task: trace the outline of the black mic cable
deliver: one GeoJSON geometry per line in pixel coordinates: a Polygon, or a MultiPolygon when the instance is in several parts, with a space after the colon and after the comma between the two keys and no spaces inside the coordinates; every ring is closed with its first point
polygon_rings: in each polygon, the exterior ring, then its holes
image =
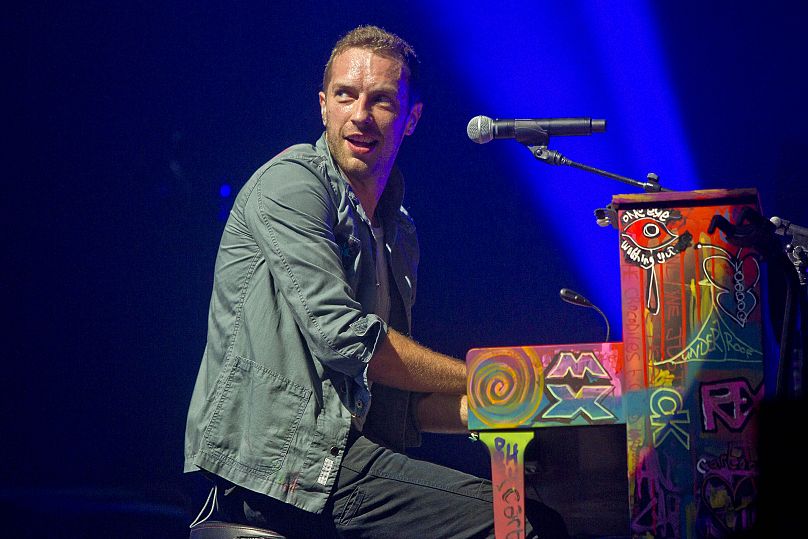
{"type": "Polygon", "coordinates": [[[572,290],[563,287],[560,291],[560,295],[561,299],[574,305],[593,309],[599,313],[604,319],[606,326],[606,337],[604,342],[609,342],[610,330],[610,325],[608,319],[601,309],[599,308],[586,298],[580,294],[572,290]]]}

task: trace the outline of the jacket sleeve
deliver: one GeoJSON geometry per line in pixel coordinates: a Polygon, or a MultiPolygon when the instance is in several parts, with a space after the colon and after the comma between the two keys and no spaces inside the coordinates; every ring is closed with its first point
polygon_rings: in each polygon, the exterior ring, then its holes
{"type": "Polygon", "coordinates": [[[256,185],[245,206],[245,221],[265,257],[280,293],[288,303],[312,355],[325,366],[350,376],[358,385],[357,398],[368,405],[367,365],[386,330],[386,324],[376,315],[363,313],[346,278],[335,232],[338,213],[332,190],[324,176],[304,162],[282,160],[259,172],[256,185]]]}
{"type": "Polygon", "coordinates": [[[373,402],[363,426],[363,434],[377,442],[393,450],[402,452],[408,447],[417,447],[421,445],[421,435],[420,426],[417,419],[417,402],[426,394],[405,391],[375,383],[373,387],[373,402]]]}

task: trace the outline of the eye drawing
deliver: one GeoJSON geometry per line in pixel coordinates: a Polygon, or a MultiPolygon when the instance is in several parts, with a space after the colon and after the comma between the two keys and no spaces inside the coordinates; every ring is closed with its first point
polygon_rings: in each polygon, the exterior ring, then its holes
{"type": "Polygon", "coordinates": [[[651,251],[666,247],[676,241],[678,237],[669,230],[664,223],[653,218],[646,217],[634,221],[624,228],[622,236],[636,246],[642,249],[647,249],[651,251]]]}
{"type": "MultiPolygon", "coordinates": [[[[658,315],[660,307],[658,279],[655,266],[665,262],[687,248],[691,241],[692,237],[688,231],[679,234],[669,229],[664,221],[644,214],[632,220],[623,227],[621,234],[621,247],[627,261],[644,269],[646,273],[646,307],[651,314],[658,315]]],[[[681,215],[674,210],[669,210],[666,217],[673,220],[681,220],[681,215]]]]}

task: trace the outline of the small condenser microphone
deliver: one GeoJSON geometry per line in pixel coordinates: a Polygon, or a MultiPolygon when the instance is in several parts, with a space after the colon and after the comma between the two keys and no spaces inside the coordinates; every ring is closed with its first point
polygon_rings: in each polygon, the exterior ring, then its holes
{"type": "Polygon", "coordinates": [[[610,325],[608,319],[602,311],[589,300],[580,294],[572,290],[563,287],[560,291],[560,295],[561,299],[574,305],[593,309],[599,313],[604,319],[606,326],[606,337],[604,342],[608,342],[610,334],[610,325]]]}

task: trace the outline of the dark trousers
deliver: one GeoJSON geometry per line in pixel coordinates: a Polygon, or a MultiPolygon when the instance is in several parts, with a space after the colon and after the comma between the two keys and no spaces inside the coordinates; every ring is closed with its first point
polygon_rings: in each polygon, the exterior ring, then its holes
{"type": "MultiPolygon", "coordinates": [[[[413,459],[388,449],[361,436],[354,437],[347,447],[332,495],[323,513],[319,515],[309,513],[263,495],[238,487],[219,485],[219,506],[224,518],[230,521],[266,527],[292,538],[307,538],[324,539],[333,537],[356,538],[434,539],[443,538],[494,538],[494,532],[491,482],[447,467],[413,459]]],[[[518,537],[569,538],[564,522],[558,513],[536,500],[526,499],[526,533],[518,537]]]]}

